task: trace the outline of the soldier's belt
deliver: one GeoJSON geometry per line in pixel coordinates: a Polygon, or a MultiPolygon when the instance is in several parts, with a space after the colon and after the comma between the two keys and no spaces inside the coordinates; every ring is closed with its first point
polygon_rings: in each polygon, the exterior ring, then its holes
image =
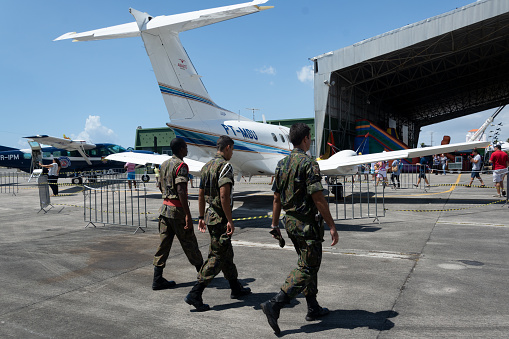
{"type": "Polygon", "coordinates": [[[304,223],[309,224],[315,224],[316,222],[315,215],[314,213],[308,216],[309,215],[304,215],[304,214],[292,211],[287,211],[286,214],[287,216],[292,217],[304,223]]]}
{"type": "Polygon", "coordinates": [[[167,199],[167,198],[163,200],[163,204],[169,206],[178,207],[182,207],[180,200],[176,199],[167,199]]]}

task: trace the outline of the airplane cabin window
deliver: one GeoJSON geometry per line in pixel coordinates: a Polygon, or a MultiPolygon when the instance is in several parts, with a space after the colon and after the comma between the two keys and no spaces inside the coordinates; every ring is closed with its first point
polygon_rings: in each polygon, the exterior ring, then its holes
{"type": "Polygon", "coordinates": [[[285,139],[283,135],[281,134],[279,134],[280,138],[281,138],[282,142],[285,142],[285,139]]]}
{"type": "Polygon", "coordinates": [[[33,156],[29,153],[23,153],[23,158],[26,159],[31,159],[32,157],[33,156]]]}
{"type": "Polygon", "coordinates": [[[43,152],[43,158],[47,158],[51,157],[51,152],[43,152]]]}
{"type": "Polygon", "coordinates": [[[278,140],[275,134],[273,133],[271,133],[272,136],[274,141],[277,142],[278,140]]]}
{"type": "Polygon", "coordinates": [[[127,150],[122,147],[118,145],[111,145],[113,146],[109,146],[108,149],[111,153],[112,153],[127,152],[125,151],[127,150]]]}

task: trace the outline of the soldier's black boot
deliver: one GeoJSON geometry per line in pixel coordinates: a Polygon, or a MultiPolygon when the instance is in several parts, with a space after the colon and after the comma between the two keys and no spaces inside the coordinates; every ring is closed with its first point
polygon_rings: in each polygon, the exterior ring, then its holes
{"type": "Polygon", "coordinates": [[[237,279],[233,279],[235,280],[229,280],[229,282],[231,290],[231,296],[230,294],[231,299],[237,299],[243,296],[244,296],[248,295],[252,293],[250,289],[251,288],[243,287],[237,279]]]}
{"type": "Polygon", "coordinates": [[[322,308],[318,303],[316,297],[316,295],[307,295],[306,298],[308,309],[308,311],[306,317],[305,316],[306,321],[313,321],[319,318],[328,314],[329,310],[326,308],[322,308]]]}
{"type": "Polygon", "coordinates": [[[286,294],[286,293],[281,290],[279,293],[269,300],[261,304],[260,305],[264,314],[266,315],[268,322],[271,327],[276,335],[280,335],[280,329],[277,323],[280,313],[281,308],[283,308],[285,304],[289,303],[290,299],[286,294]]]}
{"type": "Polygon", "coordinates": [[[204,304],[202,298],[202,294],[206,286],[205,284],[197,282],[192,289],[185,298],[184,301],[188,304],[194,306],[198,312],[201,312],[209,310],[210,308],[208,304],[204,304]]]}
{"type": "Polygon", "coordinates": [[[160,290],[172,288],[176,286],[176,285],[175,281],[169,281],[162,277],[163,272],[163,268],[162,267],[154,266],[154,276],[152,285],[152,289],[155,290],[160,290]]]}

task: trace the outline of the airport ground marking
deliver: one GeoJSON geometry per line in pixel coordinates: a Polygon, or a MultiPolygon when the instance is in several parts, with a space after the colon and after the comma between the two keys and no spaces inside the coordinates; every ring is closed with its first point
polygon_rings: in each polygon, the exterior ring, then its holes
{"type": "MultiPolygon", "coordinates": [[[[345,255],[361,257],[367,257],[383,259],[400,259],[415,260],[419,259],[420,255],[419,253],[404,253],[400,252],[378,251],[351,249],[340,249],[335,247],[325,246],[323,248],[323,253],[326,253],[336,255],[345,255]]],[[[242,247],[263,248],[279,250],[285,250],[294,252],[295,250],[293,246],[287,246],[280,248],[279,244],[275,241],[272,243],[264,243],[233,239],[231,240],[232,246],[242,247]]]]}

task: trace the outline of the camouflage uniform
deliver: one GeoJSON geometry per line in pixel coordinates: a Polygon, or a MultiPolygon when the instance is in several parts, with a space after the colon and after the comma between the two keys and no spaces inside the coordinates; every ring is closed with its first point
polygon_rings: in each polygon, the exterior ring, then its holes
{"type": "MultiPolygon", "coordinates": [[[[153,265],[164,268],[165,264],[170,252],[173,240],[176,235],[190,263],[195,266],[202,264],[203,260],[193,228],[185,229],[185,213],[182,207],[171,206],[163,204],[159,210],[159,230],[161,242],[154,257],[153,265]]],[[[161,164],[160,177],[162,192],[163,190],[162,198],[168,200],[179,201],[177,190],[177,183],[188,183],[188,166],[180,159],[174,155],[172,157],[161,164]]]]}
{"type": "Polygon", "coordinates": [[[302,150],[294,147],[290,155],[279,161],[275,173],[275,179],[273,185],[273,191],[280,194],[282,207],[286,213],[285,227],[289,237],[292,241],[299,257],[298,262],[298,267],[291,271],[281,289],[291,299],[295,297],[301,292],[305,295],[315,296],[318,292],[317,283],[317,274],[320,267],[322,256],[322,245],[324,233],[323,221],[316,221],[318,210],[311,197],[313,193],[323,190],[319,167],[316,161],[311,158],[302,150]]]}
{"type": "Polygon", "coordinates": [[[201,173],[200,189],[204,189],[205,200],[209,205],[206,211],[205,220],[211,239],[208,257],[201,270],[198,277],[198,283],[208,285],[221,270],[226,280],[236,280],[238,276],[237,270],[233,260],[234,255],[231,243],[231,237],[226,234],[227,228],[227,219],[221,205],[220,194],[220,187],[231,183],[232,190],[234,184],[232,167],[221,154],[216,154],[216,157],[203,166],[201,173]]]}

